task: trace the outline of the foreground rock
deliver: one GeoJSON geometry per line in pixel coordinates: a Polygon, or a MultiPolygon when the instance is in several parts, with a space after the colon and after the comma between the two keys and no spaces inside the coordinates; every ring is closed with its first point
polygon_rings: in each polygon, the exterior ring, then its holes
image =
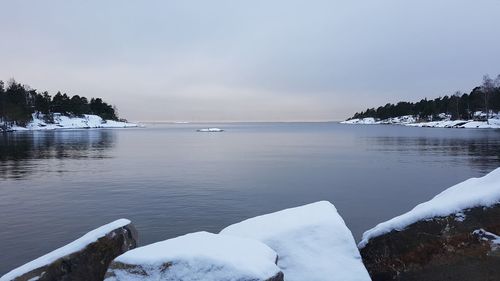
{"type": "Polygon", "coordinates": [[[110,262],[116,257],[137,246],[137,233],[134,227],[129,220],[121,219],[89,232],[80,238],[69,244],[22,266],[11,271],[0,278],[0,281],[93,281],[102,281],[106,271],[110,262]]]}
{"type": "Polygon", "coordinates": [[[365,233],[359,246],[363,260],[373,280],[424,280],[429,281],[436,280],[473,280],[478,281],[485,280],[500,280],[500,211],[500,168],[483,177],[476,179],[471,179],[449,188],[429,201],[419,205],[409,212],[386,222],[380,224],[365,233]]]}
{"type": "Polygon", "coordinates": [[[330,202],[322,201],[311,204],[249,219],[240,223],[232,225],[221,231],[221,234],[252,238],[263,242],[276,251],[279,256],[278,265],[283,271],[287,281],[355,281],[371,280],[364,266],[352,235],[334,206],[330,202]]]}
{"type": "Polygon", "coordinates": [[[198,281],[202,280],[209,281],[283,281],[283,274],[276,265],[278,257],[276,253],[266,245],[257,241],[235,237],[213,234],[206,232],[197,232],[138,248],[121,255],[112,262],[106,275],[106,281],[148,281],[167,280],[198,281]]]}

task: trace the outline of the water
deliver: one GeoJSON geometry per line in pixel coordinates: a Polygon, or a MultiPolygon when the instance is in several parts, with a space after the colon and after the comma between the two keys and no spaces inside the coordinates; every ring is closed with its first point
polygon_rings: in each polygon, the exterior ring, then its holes
{"type": "Polygon", "coordinates": [[[382,221],[404,212],[448,187],[470,177],[483,175],[500,165],[500,131],[423,128],[411,128],[396,126],[353,126],[330,123],[235,123],[210,125],[226,129],[225,133],[199,133],[194,131],[208,125],[184,124],[151,124],[146,128],[105,130],[78,130],[0,134],[0,274],[72,241],[93,228],[122,217],[131,219],[139,230],[141,245],[200,230],[217,232],[225,226],[253,216],[319,200],[328,200],[335,204],[358,241],[363,231],[382,221]]]}

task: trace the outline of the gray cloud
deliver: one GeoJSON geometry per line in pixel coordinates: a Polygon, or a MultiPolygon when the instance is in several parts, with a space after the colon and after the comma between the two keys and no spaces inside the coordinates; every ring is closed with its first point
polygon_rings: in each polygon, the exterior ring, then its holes
{"type": "Polygon", "coordinates": [[[497,13],[500,9],[500,2],[494,0],[466,1],[462,0],[420,1],[132,1],[10,1],[3,3],[0,19],[0,77],[6,79],[13,77],[36,88],[52,91],[61,90],[73,94],[100,96],[117,105],[122,116],[134,120],[191,120],[195,121],[224,120],[329,120],[342,119],[361,109],[400,100],[418,100],[424,97],[434,97],[460,90],[467,91],[479,83],[484,73],[497,74],[500,63],[497,13]]]}

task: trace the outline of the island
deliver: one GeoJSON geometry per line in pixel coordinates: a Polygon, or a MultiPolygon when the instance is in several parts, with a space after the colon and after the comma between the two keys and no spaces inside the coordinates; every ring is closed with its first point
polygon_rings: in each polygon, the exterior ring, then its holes
{"type": "Polygon", "coordinates": [[[67,129],[100,128],[116,128],[137,127],[137,124],[128,122],[124,119],[118,118],[116,107],[105,102],[100,98],[93,98],[89,99],[83,96],[75,95],[71,97],[65,93],[57,92],[53,97],[46,91],[40,92],[28,86],[17,82],[12,78],[6,84],[0,80],[0,131],[6,132],[11,131],[42,130],[67,129]]]}
{"type": "Polygon", "coordinates": [[[346,124],[368,125],[381,124],[401,125],[415,127],[452,128],[463,128],[496,129],[500,128],[500,74],[494,80],[485,74],[482,85],[475,87],[469,94],[458,91],[449,96],[447,95],[430,100],[425,98],[417,102],[412,102],[402,101],[395,104],[388,103],[377,108],[369,108],[364,111],[355,113],[354,115],[341,123],[346,124]]]}

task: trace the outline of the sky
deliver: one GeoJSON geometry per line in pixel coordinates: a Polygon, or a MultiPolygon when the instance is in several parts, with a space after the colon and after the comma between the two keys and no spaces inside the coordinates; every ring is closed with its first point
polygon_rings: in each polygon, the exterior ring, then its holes
{"type": "Polygon", "coordinates": [[[121,117],[136,121],[318,121],[345,119],[357,111],[402,100],[417,101],[425,97],[434,98],[460,90],[467,92],[480,83],[484,74],[495,76],[500,73],[499,0],[420,0],[280,1],[261,0],[161,1],[96,1],[48,0],[18,1],[0,0],[0,80],[13,78],[38,90],[47,90],[53,94],[58,91],[90,97],[100,97],[117,107],[121,117]]]}

